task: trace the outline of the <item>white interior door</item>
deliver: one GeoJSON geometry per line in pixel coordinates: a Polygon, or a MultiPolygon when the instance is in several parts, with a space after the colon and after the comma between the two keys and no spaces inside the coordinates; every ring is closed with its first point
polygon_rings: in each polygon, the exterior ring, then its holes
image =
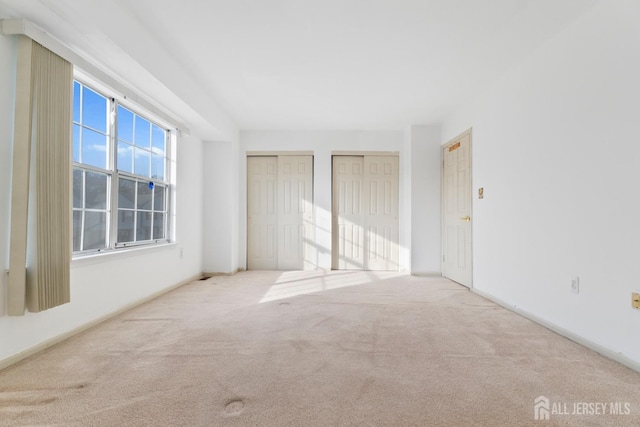
{"type": "Polygon", "coordinates": [[[451,143],[444,147],[443,155],[444,161],[443,178],[443,237],[443,275],[448,278],[468,287],[472,287],[472,241],[471,226],[472,222],[471,201],[471,166],[470,133],[466,133],[451,143]]]}
{"type": "Polygon", "coordinates": [[[333,269],[383,270],[398,270],[398,201],[399,195],[398,181],[399,169],[397,156],[333,156],[333,269]]]}
{"type": "Polygon", "coordinates": [[[313,175],[312,171],[313,165],[311,156],[278,156],[278,192],[279,196],[278,211],[278,270],[292,270],[303,269],[312,267],[309,257],[311,253],[312,234],[313,185],[312,181],[313,175]]]}
{"type": "Polygon", "coordinates": [[[333,156],[333,235],[333,269],[347,269],[366,270],[364,262],[364,225],[363,196],[362,192],[364,172],[364,158],[353,156],[333,156]]]}
{"type": "Polygon", "coordinates": [[[312,269],[316,267],[313,258],[313,156],[282,156],[247,157],[247,269],[284,270],[312,269]]]}
{"type": "Polygon", "coordinates": [[[247,256],[247,269],[264,269],[269,270],[278,268],[277,236],[278,214],[277,194],[278,170],[278,157],[247,157],[247,164],[247,197],[247,210],[248,214],[247,231],[248,235],[247,256]]]}
{"type": "Polygon", "coordinates": [[[364,156],[364,172],[365,239],[366,255],[365,266],[367,270],[398,270],[398,211],[399,207],[398,157],[364,156]]]}

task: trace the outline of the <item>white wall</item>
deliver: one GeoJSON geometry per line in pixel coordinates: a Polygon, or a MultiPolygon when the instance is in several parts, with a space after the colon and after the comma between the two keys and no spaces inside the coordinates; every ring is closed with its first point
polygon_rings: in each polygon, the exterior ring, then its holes
{"type": "MultiPolygon", "coordinates": [[[[246,267],[246,151],[312,151],[314,155],[315,242],[318,248],[317,267],[321,269],[331,269],[331,153],[335,151],[395,151],[400,153],[400,218],[404,218],[410,206],[402,189],[410,179],[409,173],[403,165],[403,157],[407,155],[403,131],[243,131],[240,135],[239,169],[240,173],[239,194],[240,211],[238,216],[239,230],[239,262],[241,269],[246,267]]],[[[400,270],[409,270],[408,251],[400,250],[400,270]]],[[[405,223],[400,221],[400,248],[407,248],[405,223]]]]}
{"type": "Polygon", "coordinates": [[[640,363],[640,341],[636,338],[640,325],[640,311],[631,309],[631,291],[640,288],[639,265],[640,222],[637,218],[640,193],[640,144],[635,133],[640,115],[640,25],[640,4],[633,0],[619,0],[610,2],[601,2],[507,73],[486,93],[450,117],[443,126],[443,142],[473,126],[473,195],[478,187],[484,187],[484,200],[474,199],[474,287],[579,336],[640,363]],[[580,277],[580,294],[570,293],[570,278],[575,275],[580,277]]]}
{"type": "Polygon", "coordinates": [[[410,191],[411,209],[411,254],[411,272],[414,274],[441,275],[441,152],[441,126],[433,125],[431,126],[412,126],[408,131],[411,147],[411,187],[410,191]]]}
{"type": "MultiPolygon", "coordinates": [[[[173,245],[98,257],[92,260],[81,260],[72,262],[71,281],[71,303],[38,314],[28,313],[24,316],[10,318],[6,314],[6,294],[7,282],[5,273],[0,275],[0,362],[14,355],[67,332],[189,278],[199,275],[202,270],[202,238],[201,234],[202,216],[202,143],[196,136],[180,138],[177,148],[177,243],[173,245]]],[[[0,271],[4,272],[8,268],[10,169],[13,120],[15,52],[15,44],[12,37],[0,35],[0,271]]]]}
{"type": "Polygon", "coordinates": [[[205,142],[204,147],[203,160],[204,186],[203,190],[204,210],[205,214],[203,232],[204,239],[203,254],[203,271],[208,274],[217,273],[234,273],[238,267],[238,214],[239,210],[238,191],[238,140],[231,142],[205,142]]]}

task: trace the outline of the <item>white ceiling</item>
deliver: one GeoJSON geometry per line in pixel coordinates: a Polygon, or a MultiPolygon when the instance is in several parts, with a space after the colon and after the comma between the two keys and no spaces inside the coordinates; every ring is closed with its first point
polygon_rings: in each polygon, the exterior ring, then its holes
{"type": "Polygon", "coordinates": [[[241,129],[401,129],[408,125],[436,123],[499,77],[505,70],[534,49],[544,47],[544,41],[567,26],[598,0],[108,0],[0,0],[5,16],[27,18],[84,55],[135,86],[154,93],[155,101],[175,103],[178,110],[187,108],[210,124],[226,112],[241,129]]]}

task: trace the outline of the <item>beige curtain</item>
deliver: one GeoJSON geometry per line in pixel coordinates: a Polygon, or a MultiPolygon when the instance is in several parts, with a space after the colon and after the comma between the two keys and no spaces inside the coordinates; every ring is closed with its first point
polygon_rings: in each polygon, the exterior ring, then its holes
{"type": "Polygon", "coordinates": [[[71,205],[70,201],[71,185],[71,126],[73,65],[26,36],[18,36],[18,61],[17,65],[11,219],[9,288],[9,315],[23,315],[26,307],[31,311],[37,312],[70,302],[71,220],[71,205]]]}

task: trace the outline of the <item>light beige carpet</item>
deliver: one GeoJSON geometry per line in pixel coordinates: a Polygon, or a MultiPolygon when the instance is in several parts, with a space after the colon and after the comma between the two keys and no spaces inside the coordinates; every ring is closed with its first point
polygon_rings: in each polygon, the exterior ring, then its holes
{"type": "Polygon", "coordinates": [[[115,318],[46,351],[0,372],[0,425],[155,426],[214,426],[221,425],[288,426],[357,425],[366,426],[524,426],[533,425],[610,426],[640,425],[640,375],[500,307],[445,279],[358,272],[314,272],[306,273],[248,272],[229,277],[218,277],[189,284],[115,318]],[[541,395],[549,399],[549,421],[534,420],[534,400],[541,395]],[[570,415],[576,407],[588,415],[570,415]],[[612,408],[623,415],[611,415],[612,408]]]}

